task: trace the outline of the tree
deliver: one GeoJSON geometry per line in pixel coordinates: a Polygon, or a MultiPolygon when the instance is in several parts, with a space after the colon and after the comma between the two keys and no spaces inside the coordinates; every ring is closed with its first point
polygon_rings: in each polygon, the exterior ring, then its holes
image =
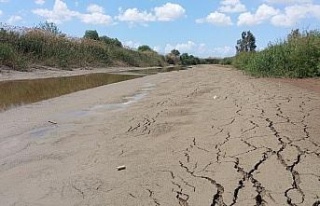
{"type": "Polygon", "coordinates": [[[180,52],[176,49],[172,49],[170,53],[166,55],[166,59],[167,63],[177,65],[175,64],[179,64],[181,63],[180,58],[180,52]]]}
{"type": "Polygon", "coordinates": [[[177,57],[181,56],[180,55],[180,53],[177,49],[173,49],[172,51],[171,49],[171,54],[172,54],[177,57]]]}
{"type": "Polygon", "coordinates": [[[187,53],[183,53],[180,57],[180,58],[182,65],[195,65],[200,63],[200,59],[199,58],[192,55],[190,55],[187,53]]]}
{"type": "Polygon", "coordinates": [[[62,35],[62,33],[59,29],[55,23],[46,21],[47,22],[42,23],[41,21],[38,26],[34,27],[37,29],[44,30],[42,31],[48,32],[54,35],[62,35]]]}
{"type": "Polygon", "coordinates": [[[256,48],[256,43],[255,45],[256,40],[253,34],[249,31],[245,32],[246,31],[242,32],[241,37],[242,38],[237,41],[237,45],[236,47],[237,53],[244,52],[254,52],[256,48]]]}
{"type": "Polygon", "coordinates": [[[141,45],[143,46],[139,46],[138,49],[139,52],[154,51],[147,45],[141,45]]]}
{"type": "Polygon", "coordinates": [[[99,40],[104,42],[105,44],[109,45],[113,45],[119,47],[123,47],[122,43],[116,38],[111,38],[107,36],[102,36],[98,38],[100,39],[99,40]]]}
{"type": "Polygon", "coordinates": [[[86,30],[85,33],[84,38],[95,40],[99,40],[99,36],[97,31],[95,30],[86,30]]]}

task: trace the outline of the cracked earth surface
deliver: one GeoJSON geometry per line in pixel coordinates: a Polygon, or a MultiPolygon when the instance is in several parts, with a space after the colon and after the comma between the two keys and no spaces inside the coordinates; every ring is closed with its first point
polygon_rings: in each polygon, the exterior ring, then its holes
{"type": "Polygon", "coordinates": [[[157,205],[179,205],[183,206],[202,205],[212,206],[251,205],[275,205],[316,206],[320,205],[320,94],[272,80],[252,78],[232,69],[213,66],[199,66],[189,70],[155,75],[81,92],[40,103],[8,111],[0,114],[3,132],[0,136],[0,205],[157,205]],[[120,101],[122,97],[142,91],[146,92],[146,97],[122,109],[102,109],[83,115],[66,115],[71,110],[77,108],[82,111],[86,111],[98,102],[109,103],[120,101]],[[116,171],[118,165],[126,165],[126,170],[116,171]],[[57,126],[46,122],[50,120],[57,121],[57,126]]]}

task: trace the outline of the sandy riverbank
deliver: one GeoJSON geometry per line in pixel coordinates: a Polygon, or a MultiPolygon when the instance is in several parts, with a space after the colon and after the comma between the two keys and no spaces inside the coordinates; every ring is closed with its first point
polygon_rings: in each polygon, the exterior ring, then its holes
{"type": "Polygon", "coordinates": [[[153,75],[79,92],[45,101],[16,108],[0,113],[0,205],[133,205],[277,205],[316,205],[320,200],[320,93],[268,79],[258,79],[246,76],[234,69],[212,66],[200,66],[189,70],[153,75]],[[125,164],[126,169],[118,172],[117,167],[125,164]]]}

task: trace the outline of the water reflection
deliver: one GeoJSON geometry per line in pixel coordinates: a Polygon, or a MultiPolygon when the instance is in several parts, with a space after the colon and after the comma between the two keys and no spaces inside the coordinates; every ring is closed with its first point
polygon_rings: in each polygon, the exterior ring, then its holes
{"type": "Polygon", "coordinates": [[[132,70],[128,72],[124,72],[115,74],[105,73],[97,73],[75,76],[60,77],[36,79],[26,80],[0,81],[0,111],[8,109],[15,106],[31,103],[52,98],[86,89],[97,87],[114,83],[128,80],[141,77],[143,76],[166,72],[177,71],[187,69],[183,67],[165,67],[163,68],[154,68],[150,69],[132,70]]]}
{"type": "Polygon", "coordinates": [[[141,77],[137,75],[111,74],[105,73],[96,73],[94,74],[90,74],[84,75],[63,77],[47,78],[40,79],[22,80],[4,81],[0,82],[0,111],[7,109],[13,106],[26,104],[48,99],[75,92],[87,89],[101,86],[114,83],[128,80],[141,77]]]}

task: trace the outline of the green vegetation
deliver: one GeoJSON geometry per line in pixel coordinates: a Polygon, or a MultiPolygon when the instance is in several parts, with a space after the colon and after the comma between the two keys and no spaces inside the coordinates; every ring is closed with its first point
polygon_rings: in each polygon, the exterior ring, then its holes
{"type": "Polygon", "coordinates": [[[85,33],[84,38],[89,39],[95,40],[99,40],[99,35],[97,31],[95,30],[86,30],[85,33]]]}
{"type": "Polygon", "coordinates": [[[180,57],[180,52],[178,50],[174,49],[170,52],[170,53],[165,56],[166,61],[168,64],[172,64],[176,65],[181,64],[180,57]]]}
{"type": "Polygon", "coordinates": [[[68,69],[76,67],[89,67],[122,66],[162,66],[166,65],[164,57],[154,52],[151,53],[135,51],[127,48],[123,48],[120,41],[106,36],[99,37],[98,33],[94,30],[87,30],[83,38],[71,38],[61,33],[55,24],[46,22],[41,24],[37,27],[32,29],[8,29],[0,28],[0,66],[4,65],[17,70],[24,70],[35,65],[40,65],[64,68],[68,69]]]}
{"type": "Polygon", "coordinates": [[[153,50],[147,45],[142,45],[138,47],[138,51],[143,52],[152,52],[153,50]]]}
{"type": "Polygon", "coordinates": [[[43,23],[42,22],[37,26],[34,28],[50,33],[54,35],[63,35],[63,34],[59,29],[56,24],[55,24],[51,22],[47,22],[47,21],[43,23]]]}
{"type": "Polygon", "coordinates": [[[237,53],[246,52],[254,52],[256,48],[256,43],[255,45],[256,40],[254,35],[250,32],[252,31],[248,31],[246,32],[242,32],[241,37],[242,38],[237,41],[237,45],[236,47],[237,53]]]}
{"type": "Polygon", "coordinates": [[[301,33],[299,30],[293,30],[288,36],[286,40],[280,41],[270,45],[264,50],[257,52],[239,52],[233,60],[233,65],[238,68],[248,72],[253,75],[258,76],[265,76],[284,77],[299,78],[320,76],[320,31],[306,31],[301,33]]]}
{"type": "Polygon", "coordinates": [[[0,111],[7,109],[12,106],[36,102],[74,92],[86,89],[100,86],[139,77],[138,75],[121,75],[101,73],[93,74],[67,77],[47,78],[42,79],[26,80],[6,81],[0,82],[0,111]]]}
{"type": "Polygon", "coordinates": [[[165,57],[168,64],[181,65],[186,66],[191,65],[195,65],[203,63],[206,63],[205,60],[201,60],[201,59],[192,55],[187,54],[189,53],[184,53],[180,55],[180,53],[177,49],[173,49],[170,53],[165,56],[167,57],[165,57]]]}
{"type": "Polygon", "coordinates": [[[184,65],[195,65],[200,64],[200,60],[199,58],[192,55],[189,55],[188,53],[184,53],[180,56],[181,64],[184,65]]]}

